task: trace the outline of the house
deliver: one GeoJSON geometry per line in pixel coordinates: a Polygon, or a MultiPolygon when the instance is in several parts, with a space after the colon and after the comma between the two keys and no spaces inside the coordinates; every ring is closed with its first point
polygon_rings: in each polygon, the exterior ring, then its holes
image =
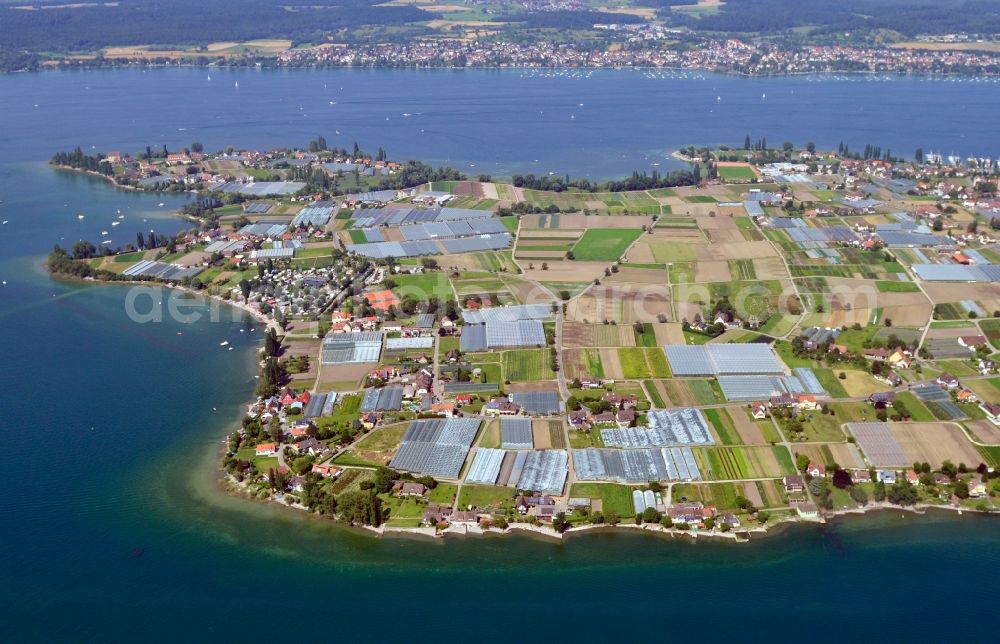
{"type": "Polygon", "coordinates": [[[995,361],[991,360],[979,360],[978,370],[981,375],[988,375],[992,373],[996,372],[997,368],[995,361]]]}
{"type": "Polygon", "coordinates": [[[897,473],[892,470],[879,470],[876,474],[877,481],[884,483],[886,485],[895,485],[897,478],[897,473]]]}
{"type": "MultiPolygon", "coordinates": [[[[877,375],[873,375],[874,379],[894,387],[901,385],[904,381],[900,375],[894,371],[890,371],[877,375]]],[[[904,366],[899,368],[905,368],[904,366]]]]}
{"type": "Polygon", "coordinates": [[[256,456],[272,456],[278,453],[278,444],[274,442],[270,442],[266,443],[257,444],[255,452],[256,456]]]}
{"type": "Polygon", "coordinates": [[[971,350],[975,350],[976,347],[988,344],[988,341],[986,337],[980,334],[974,334],[976,335],[960,336],[958,339],[958,344],[971,350]]]}
{"type": "Polygon", "coordinates": [[[328,446],[320,441],[313,437],[309,437],[302,441],[292,444],[291,446],[298,454],[307,454],[316,455],[324,453],[329,450],[328,446]]]}
{"type": "Polygon", "coordinates": [[[769,401],[771,407],[789,407],[795,405],[797,402],[797,397],[787,393],[776,396],[772,396],[769,401]]]}
{"type": "Polygon", "coordinates": [[[805,470],[806,474],[807,474],[815,478],[825,478],[826,474],[826,468],[824,464],[818,463],[810,463],[805,470]]]}
{"type": "Polygon", "coordinates": [[[547,495],[539,496],[530,496],[520,495],[515,498],[514,506],[520,514],[525,515],[533,511],[537,511],[539,508],[553,510],[543,512],[550,517],[554,514],[555,502],[553,497],[547,495]]]}
{"type": "Polygon", "coordinates": [[[877,409],[893,408],[896,398],[896,393],[893,391],[887,391],[885,392],[875,392],[869,396],[868,401],[871,405],[877,409]]]}
{"type": "Polygon", "coordinates": [[[815,410],[818,408],[818,404],[814,395],[810,394],[798,394],[797,399],[797,404],[800,410],[807,411],[815,410]]]}
{"type": "Polygon", "coordinates": [[[313,464],[311,471],[325,478],[336,478],[342,471],[341,469],[329,464],[313,464]]]}
{"type": "Polygon", "coordinates": [[[516,415],[520,412],[520,407],[514,403],[510,402],[507,397],[493,397],[483,408],[483,413],[493,416],[516,415]]]}
{"type": "Polygon", "coordinates": [[[734,513],[726,513],[723,518],[723,523],[733,529],[739,528],[741,524],[739,520],[734,513]]]}
{"type": "Polygon", "coordinates": [[[955,390],[960,384],[959,380],[954,376],[943,371],[936,380],[936,383],[949,390],[955,390]]]}
{"type": "Polygon", "coordinates": [[[636,421],[636,415],[634,410],[630,408],[617,411],[615,415],[615,421],[621,429],[633,426],[636,421]]]}
{"type": "Polygon", "coordinates": [[[616,416],[614,412],[610,411],[605,411],[592,416],[592,421],[595,423],[612,423],[616,421],[616,416]]]}
{"type": "Polygon", "coordinates": [[[614,392],[608,392],[602,396],[601,400],[608,403],[614,407],[622,409],[632,409],[637,405],[638,401],[636,395],[620,395],[614,392]]]}
{"type": "Polygon", "coordinates": [[[427,488],[422,483],[410,481],[396,481],[393,486],[393,490],[396,495],[400,497],[422,497],[426,494],[427,488]]]}
{"type": "Polygon", "coordinates": [[[424,510],[422,516],[422,522],[432,525],[435,525],[447,522],[450,518],[452,514],[452,507],[436,505],[428,505],[424,510]]]}
{"type": "Polygon", "coordinates": [[[879,347],[881,348],[869,349],[865,349],[864,354],[865,358],[877,361],[885,361],[890,357],[891,353],[887,349],[879,347]]]}
{"type": "Polygon", "coordinates": [[[819,508],[813,503],[807,502],[794,505],[799,516],[803,518],[817,518],[819,515],[819,508]]]}
{"type": "Polygon", "coordinates": [[[783,482],[786,492],[802,492],[805,488],[805,483],[802,476],[795,475],[793,476],[787,476],[783,477],[783,482]]]}
{"type": "Polygon", "coordinates": [[[571,428],[579,430],[589,430],[591,426],[589,420],[587,412],[583,411],[572,411],[568,416],[568,421],[571,428]]]}
{"type": "Polygon", "coordinates": [[[433,403],[430,411],[434,414],[448,418],[454,417],[455,411],[455,404],[450,402],[442,402],[438,403],[433,403]]]}
{"type": "Polygon", "coordinates": [[[975,498],[987,496],[987,489],[985,483],[981,477],[972,476],[974,477],[968,482],[969,496],[975,498]]]}
{"type": "Polygon", "coordinates": [[[858,470],[851,473],[852,482],[856,484],[865,483],[870,483],[872,479],[870,471],[866,470],[858,470]]]}
{"type": "Polygon", "coordinates": [[[569,498],[567,502],[567,508],[572,511],[588,509],[592,507],[592,502],[590,498],[569,498]]]}
{"type": "Polygon", "coordinates": [[[893,369],[907,369],[910,365],[910,356],[905,352],[897,348],[889,357],[887,360],[893,369]]]}
{"type": "Polygon", "coordinates": [[[979,407],[986,415],[987,419],[995,425],[1000,426],[1000,406],[985,401],[980,403],[979,407]]]}
{"type": "Polygon", "coordinates": [[[957,397],[958,402],[965,403],[973,403],[978,402],[978,398],[975,393],[968,389],[962,389],[957,392],[956,399],[957,397]]]}
{"type": "Polygon", "coordinates": [[[454,322],[449,316],[444,316],[441,321],[440,327],[444,329],[450,329],[456,326],[454,322]]]}
{"type": "Polygon", "coordinates": [[[470,405],[473,402],[473,398],[471,394],[457,394],[455,400],[455,404],[458,406],[470,405]]]}
{"type": "Polygon", "coordinates": [[[910,469],[905,472],[904,475],[908,483],[915,486],[919,484],[919,477],[914,470],[910,469]]]}
{"type": "Polygon", "coordinates": [[[301,476],[292,476],[288,481],[288,486],[291,491],[296,492],[302,492],[304,489],[307,481],[305,477],[301,476]]]}
{"type": "Polygon", "coordinates": [[[603,382],[600,378],[587,377],[581,378],[580,382],[583,389],[598,389],[603,387],[603,382]]]}
{"type": "Polygon", "coordinates": [[[758,420],[762,420],[767,418],[768,414],[768,407],[766,403],[762,402],[756,402],[751,405],[751,414],[754,419],[758,420]]]}
{"type": "Polygon", "coordinates": [[[668,514],[674,523],[699,525],[706,519],[714,517],[715,513],[715,506],[705,506],[699,502],[686,502],[671,505],[668,509],[668,514]]]}
{"type": "Polygon", "coordinates": [[[352,319],[352,315],[341,311],[334,311],[331,315],[331,320],[332,324],[342,324],[348,322],[352,319]]]}

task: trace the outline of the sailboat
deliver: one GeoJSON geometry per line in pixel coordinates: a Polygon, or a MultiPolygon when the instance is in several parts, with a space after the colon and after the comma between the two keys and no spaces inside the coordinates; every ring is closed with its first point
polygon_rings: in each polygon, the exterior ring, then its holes
{"type": "Polygon", "coordinates": [[[238,81],[235,81],[235,88],[238,88],[239,86],[239,85],[238,81]]]}

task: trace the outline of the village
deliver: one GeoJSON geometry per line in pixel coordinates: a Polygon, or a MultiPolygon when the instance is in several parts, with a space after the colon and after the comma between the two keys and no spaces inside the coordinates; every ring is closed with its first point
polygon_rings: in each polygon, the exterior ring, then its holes
{"type": "Polygon", "coordinates": [[[94,157],[114,175],[147,190],[179,185],[200,191],[190,215],[200,226],[175,238],[73,247],[72,265],[95,279],[169,283],[235,303],[268,323],[256,398],[227,444],[223,466],[229,483],[239,492],[387,533],[402,531],[433,535],[521,529],[554,536],[604,525],[741,538],[786,521],[824,521],[840,514],[889,507],[991,512],[1000,489],[1000,388],[995,352],[1000,346],[1000,208],[992,159],[945,159],[933,152],[909,163],[875,150],[820,152],[813,147],[772,149],[747,139],[743,148],[681,150],[675,155],[697,167],[697,184],[617,192],[551,191],[522,184],[454,178],[385,190],[377,183],[402,171],[400,164],[344,151],[300,150],[151,153],[144,162],[118,152],[94,157]]]}

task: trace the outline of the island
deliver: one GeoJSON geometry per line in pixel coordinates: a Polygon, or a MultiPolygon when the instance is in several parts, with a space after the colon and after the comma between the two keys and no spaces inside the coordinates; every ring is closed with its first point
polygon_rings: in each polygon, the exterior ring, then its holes
{"type": "Polygon", "coordinates": [[[321,136],[302,148],[205,150],[197,142],[181,149],[56,153],[53,167],[96,174],[126,189],[192,193],[182,213],[194,227],[176,236],[138,234],[122,242],[116,228],[101,240],[52,250],[47,267],[58,277],[161,284],[229,302],[254,314],[264,328],[256,393],[221,448],[220,479],[232,492],[374,531],[440,535],[528,532],[554,537],[610,528],[745,540],[776,526],[889,508],[987,513],[1000,510],[1000,378],[995,357],[1000,346],[1000,168],[989,158],[960,159],[918,149],[907,159],[875,143],[829,150],[785,141],[776,147],[750,135],[732,145],[676,150],[677,169],[598,183],[564,176],[469,177],[457,170],[392,159],[385,150],[330,149],[321,136]]]}

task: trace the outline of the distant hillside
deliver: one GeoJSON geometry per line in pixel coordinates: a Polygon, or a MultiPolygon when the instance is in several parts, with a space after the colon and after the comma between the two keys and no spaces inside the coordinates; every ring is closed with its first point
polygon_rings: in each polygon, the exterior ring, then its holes
{"type": "MultiPolygon", "coordinates": [[[[264,38],[286,38],[298,42],[321,42],[329,35],[338,35],[349,41],[351,30],[370,25],[387,27],[433,19],[435,15],[412,7],[376,7],[385,0],[226,0],[120,0],[116,6],[83,6],[29,10],[0,5],[0,47],[7,49],[26,49],[32,51],[88,51],[114,45],[197,45],[230,40],[243,41],[264,38]]],[[[32,6],[59,6],[60,2],[43,2],[32,6]]]]}

